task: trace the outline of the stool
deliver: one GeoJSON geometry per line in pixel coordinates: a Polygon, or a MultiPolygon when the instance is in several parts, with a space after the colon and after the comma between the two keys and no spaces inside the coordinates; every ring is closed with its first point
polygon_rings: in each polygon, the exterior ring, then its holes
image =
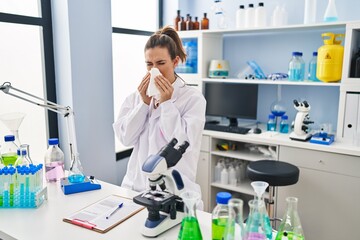
{"type": "Polygon", "coordinates": [[[285,186],[292,185],[298,182],[299,176],[299,168],[289,163],[272,160],[261,160],[255,161],[249,163],[247,167],[247,174],[250,180],[255,181],[263,181],[269,183],[269,194],[268,211],[270,219],[274,219],[274,195],[273,197],[275,191],[278,186],[285,186]]]}

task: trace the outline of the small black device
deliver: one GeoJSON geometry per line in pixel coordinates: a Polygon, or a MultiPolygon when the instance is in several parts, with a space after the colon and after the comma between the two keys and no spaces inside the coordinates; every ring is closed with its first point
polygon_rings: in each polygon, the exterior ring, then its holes
{"type": "Polygon", "coordinates": [[[253,133],[255,134],[259,134],[263,131],[261,129],[256,127],[256,128],[253,129],[253,133]]]}

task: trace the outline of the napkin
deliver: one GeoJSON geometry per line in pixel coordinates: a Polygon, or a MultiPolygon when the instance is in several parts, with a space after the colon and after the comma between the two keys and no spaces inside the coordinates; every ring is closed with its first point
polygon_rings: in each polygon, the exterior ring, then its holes
{"type": "Polygon", "coordinates": [[[160,92],[159,91],[155,85],[155,77],[161,74],[158,68],[151,68],[150,73],[150,81],[147,90],[146,94],[151,97],[152,96],[156,97],[160,96],[160,92]]]}

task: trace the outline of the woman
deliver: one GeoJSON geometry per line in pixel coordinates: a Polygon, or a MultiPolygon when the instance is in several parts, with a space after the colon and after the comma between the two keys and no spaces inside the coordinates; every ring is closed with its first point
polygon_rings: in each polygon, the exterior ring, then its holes
{"type": "Polygon", "coordinates": [[[154,34],[150,37],[145,46],[145,60],[148,72],[142,80],[136,92],[127,97],[120,110],[118,118],[113,126],[116,135],[123,144],[127,146],[134,146],[128,165],[126,174],[122,182],[122,186],[137,191],[142,191],[148,188],[147,176],[142,171],[142,166],[145,160],[151,155],[156,153],[173,138],[177,138],[179,145],[188,140],[190,145],[187,149],[182,158],[174,168],[178,170],[182,176],[186,189],[195,191],[201,193],[200,187],[195,182],[198,161],[200,149],[201,136],[205,121],[205,115],[206,101],[202,94],[194,88],[185,85],[184,81],[175,73],[175,68],[180,61],[185,62],[186,56],[180,39],[176,31],[170,27],[165,27],[154,34]],[[147,96],[146,92],[150,81],[150,76],[149,72],[153,68],[158,68],[161,74],[155,77],[155,86],[159,90],[160,94],[155,97],[147,96]]]}

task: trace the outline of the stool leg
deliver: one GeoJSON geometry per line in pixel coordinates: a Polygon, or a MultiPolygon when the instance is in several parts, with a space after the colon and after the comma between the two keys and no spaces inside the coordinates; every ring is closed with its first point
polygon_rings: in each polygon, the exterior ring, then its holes
{"type": "MultiPolygon", "coordinates": [[[[274,218],[274,192],[275,188],[273,186],[269,186],[269,197],[268,206],[267,210],[269,215],[270,220],[273,220],[274,218]]],[[[272,221],[272,225],[274,228],[275,221],[272,221]]]]}

